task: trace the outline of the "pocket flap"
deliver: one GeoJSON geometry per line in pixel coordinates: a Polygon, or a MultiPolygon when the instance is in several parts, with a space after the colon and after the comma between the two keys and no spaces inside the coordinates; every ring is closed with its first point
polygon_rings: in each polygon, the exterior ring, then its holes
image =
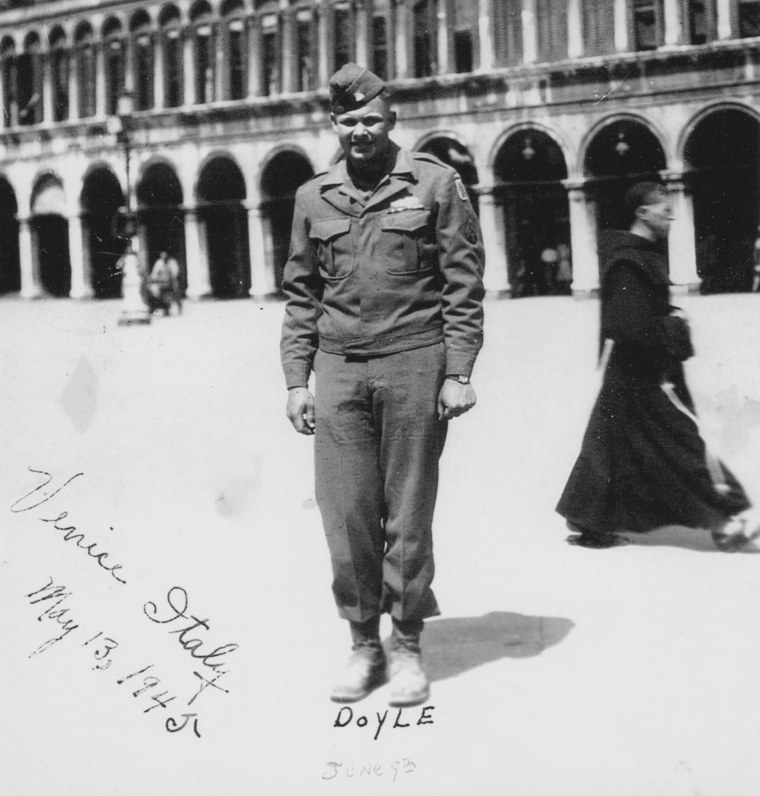
{"type": "Polygon", "coordinates": [[[412,232],[424,227],[427,225],[429,216],[428,211],[420,209],[421,210],[408,210],[392,213],[382,216],[381,221],[381,228],[384,230],[394,230],[406,232],[412,232]]]}
{"type": "Polygon", "coordinates": [[[333,238],[348,232],[350,228],[351,218],[339,218],[314,221],[311,226],[310,233],[310,237],[326,243],[333,238]]]}

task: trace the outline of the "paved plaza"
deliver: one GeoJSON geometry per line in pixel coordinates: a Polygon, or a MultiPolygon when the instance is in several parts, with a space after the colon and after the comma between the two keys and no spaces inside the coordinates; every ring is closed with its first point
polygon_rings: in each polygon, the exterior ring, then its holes
{"type": "MultiPolygon", "coordinates": [[[[435,524],[437,571],[434,587],[444,615],[428,623],[422,647],[433,682],[428,704],[399,712],[387,708],[385,687],[343,711],[327,699],[331,679],[348,650],[348,634],[332,603],[328,557],[313,493],[312,439],[297,435],[288,424],[277,348],[283,303],[248,301],[187,303],[184,313],[140,326],[118,326],[121,303],[0,299],[0,568],[2,699],[0,793],[10,796],[95,796],[385,794],[572,796],[753,796],[760,781],[760,555],[713,552],[705,533],[671,528],[623,548],[591,550],[568,546],[563,521],[552,511],[578,449],[600,378],[595,366],[598,303],[548,297],[486,303],[486,343],[473,377],[479,403],[471,413],[450,423],[435,524]]],[[[760,295],[682,296],[692,320],[696,355],[686,372],[707,431],[755,502],[760,502],[760,295]]]]}

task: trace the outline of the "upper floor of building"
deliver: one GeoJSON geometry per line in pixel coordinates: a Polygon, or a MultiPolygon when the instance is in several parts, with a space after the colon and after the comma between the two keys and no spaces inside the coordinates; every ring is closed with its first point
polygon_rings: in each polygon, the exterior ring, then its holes
{"type": "Polygon", "coordinates": [[[743,57],[748,39],[760,38],[760,0],[183,0],[149,3],[96,0],[0,0],[0,129],[9,130],[99,119],[118,113],[119,96],[132,95],[137,114],[219,107],[250,108],[296,97],[323,98],[330,74],[350,59],[366,65],[398,87],[467,83],[489,74],[519,81],[526,74],[538,74],[537,89],[547,88],[541,72],[575,73],[587,69],[581,83],[600,79],[597,66],[667,57],[666,70],[690,69],[694,60],[678,64],[673,54],[711,53],[707,64],[736,66],[743,57]]]}

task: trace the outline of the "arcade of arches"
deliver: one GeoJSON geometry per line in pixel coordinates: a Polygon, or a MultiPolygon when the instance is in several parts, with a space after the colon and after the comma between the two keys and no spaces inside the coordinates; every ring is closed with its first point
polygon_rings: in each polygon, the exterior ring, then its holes
{"type": "MultiPolygon", "coordinates": [[[[660,135],[640,116],[625,113],[605,120],[589,133],[577,164],[570,161],[561,137],[550,129],[526,124],[512,129],[494,149],[491,165],[476,164],[466,144],[451,135],[430,135],[417,146],[457,168],[480,215],[487,252],[486,285],[489,292],[532,296],[557,289],[544,271],[543,251],[564,244],[572,254],[574,293],[591,293],[599,286],[595,239],[601,229],[622,226],[621,197],[630,183],[645,178],[666,183],[673,199],[674,221],[669,242],[671,278],[675,285],[710,292],[747,291],[751,284],[753,246],[760,215],[760,121],[745,106],[730,104],[706,111],[682,130],[682,159],[677,169],[660,135]]],[[[217,154],[198,167],[194,196],[185,196],[173,165],[164,161],[150,162],[139,175],[135,194],[141,255],[146,266],[153,262],[161,250],[169,249],[182,264],[182,284],[190,297],[231,298],[277,294],[287,256],[295,192],[315,171],[310,161],[298,151],[281,147],[262,165],[258,201],[252,201],[239,165],[231,155],[217,154]]],[[[124,245],[115,223],[125,202],[123,187],[107,163],[94,162],[83,175],[80,197],[66,197],[61,177],[49,171],[37,175],[27,213],[18,201],[19,193],[5,176],[0,176],[0,292],[35,296],[115,298],[122,292],[117,262],[124,245]]]]}

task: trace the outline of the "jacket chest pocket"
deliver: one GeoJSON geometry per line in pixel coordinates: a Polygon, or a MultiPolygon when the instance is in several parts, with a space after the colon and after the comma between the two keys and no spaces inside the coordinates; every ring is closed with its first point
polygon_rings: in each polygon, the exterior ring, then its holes
{"type": "Polygon", "coordinates": [[[380,221],[382,254],[386,270],[389,274],[400,275],[414,274],[434,268],[436,253],[436,245],[427,240],[429,217],[429,211],[420,209],[392,213],[382,216],[380,221]]]}
{"type": "Polygon", "coordinates": [[[309,234],[310,239],[316,250],[323,276],[329,279],[342,279],[354,271],[355,261],[351,230],[351,218],[340,218],[320,220],[312,223],[309,234]]]}

